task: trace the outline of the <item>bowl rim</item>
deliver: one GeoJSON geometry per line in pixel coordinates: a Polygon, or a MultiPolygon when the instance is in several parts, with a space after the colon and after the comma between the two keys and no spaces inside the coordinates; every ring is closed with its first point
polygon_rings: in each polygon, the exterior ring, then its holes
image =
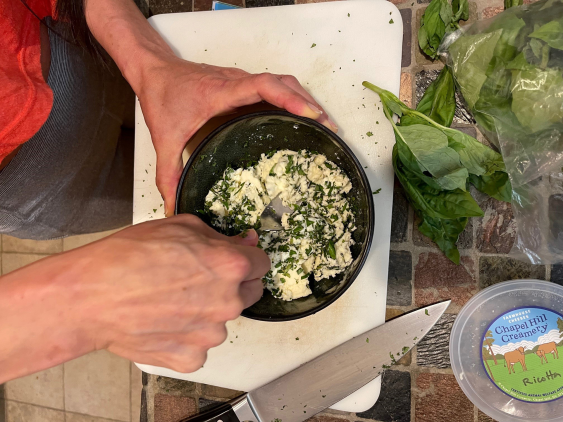
{"type": "MultiPolygon", "coordinates": [[[[344,140],[325,126],[315,120],[293,114],[283,110],[267,110],[265,111],[253,112],[239,116],[220,125],[206,136],[191,154],[183,170],[177,187],[174,214],[178,215],[180,199],[183,185],[188,171],[203,148],[219,133],[230,126],[240,121],[252,118],[268,116],[276,116],[289,117],[295,120],[310,124],[323,132],[337,143],[350,157],[359,171],[360,177],[367,188],[369,193],[371,193],[371,186],[363,167],[351,149],[344,140]]],[[[283,322],[297,320],[317,313],[329,306],[341,297],[349,288],[356,279],[363,267],[370,252],[374,235],[375,217],[375,210],[374,206],[373,195],[367,194],[368,210],[368,224],[367,237],[364,243],[365,247],[359,256],[360,260],[356,269],[338,292],[330,299],[316,307],[290,316],[274,317],[265,317],[246,314],[246,308],[242,311],[241,316],[254,320],[274,322],[283,322]]]]}

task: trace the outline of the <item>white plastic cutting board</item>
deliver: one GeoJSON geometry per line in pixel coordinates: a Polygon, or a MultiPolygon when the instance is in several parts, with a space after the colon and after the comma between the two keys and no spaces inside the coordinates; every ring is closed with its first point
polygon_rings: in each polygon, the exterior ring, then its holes
{"type": "MultiPolygon", "coordinates": [[[[393,186],[391,152],[394,139],[392,129],[376,104],[376,95],[362,87],[362,80],[368,80],[397,94],[399,90],[402,35],[402,20],[396,6],[384,0],[350,1],[262,8],[160,15],[150,18],[150,23],[183,59],[223,66],[236,66],[250,72],[268,72],[295,75],[320,103],[339,126],[339,134],[348,144],[363,164],[373,190],[382,189],[374,198],[376,215],[374,239],[369,257],[359,277],[341,298],[317,314],[296,321],[279,323],[255,321],[241,317],[228,324],[229,338],[224,344],[209,351],[208,360],[202,369],[194,373],[184,374],[153,366],[137,365],[146,372],[245,391],[249,391],[274,379],[347,340],[384,322],[385,312],[393,186]]],[[[154,183],[156,156],[140,108],[137,103],[134,210],[134,223],[163,217],[162,201],[154,183]]],[[[356,412],[365,410],[373,405],[379,394],[380,382],[378,378],[332,408],[356,412]]]]}

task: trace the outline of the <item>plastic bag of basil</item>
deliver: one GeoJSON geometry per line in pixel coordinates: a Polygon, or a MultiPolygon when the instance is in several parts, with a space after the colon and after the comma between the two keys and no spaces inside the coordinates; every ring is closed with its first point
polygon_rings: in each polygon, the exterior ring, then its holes
{"type": "Polygon", "coordinates": [[[468,192],[470,185],[499,200],[510,201],[517,224],[517,236],[512,251],[513,256],[538,264],[563,263],[563,0],[543,0],[521,7],[521,1],[505,1],[506,10],[489,20],[477,22],[466,29],[459,29],[458,20],[467,18],[467,2],[463,0],[433,0],[426,10],[419,33],[420,48],[431,57],[442,56],[447,65],[425,93],[416,110],[409,109],[392,94],[368,83],[363,85],[379,93],[389,120],[393,113],[399,115],[400,123],[394,126],[397,141],[393,153],[393,163],[396,174],[421,220],[420,231],[435,241],[452,261],[459,262],[459,254],[455,244],[469,217],[484,214],[468,192]],[[501,150],[502,156],[466,134],[450,128],[455,110],[455,82],[484,136],[501,150]]]}

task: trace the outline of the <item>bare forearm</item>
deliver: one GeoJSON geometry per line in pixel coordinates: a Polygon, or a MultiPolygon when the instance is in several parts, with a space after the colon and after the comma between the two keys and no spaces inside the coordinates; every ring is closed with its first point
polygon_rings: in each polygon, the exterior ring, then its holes
{"type": "Polygon", "coordinates": [[[85,327],[81,317],[76,313],[77,304],[71,286],[70,279],[78,277],[65,261],[58,257],[49,258],[0,278],[0,383],[54,366],[92,351],[95,347],[85,334],[85,327]]]}
{"type": "Polygon", "coordinates": [[[155,30],[149,24],[132,0],[85,0],[85,12],[88,25],[93,35],[114,60],[123,74],[137,94],[142,83],[144,69],[158,64],[160,60],[174,55],[171,49],[155,30]]]}

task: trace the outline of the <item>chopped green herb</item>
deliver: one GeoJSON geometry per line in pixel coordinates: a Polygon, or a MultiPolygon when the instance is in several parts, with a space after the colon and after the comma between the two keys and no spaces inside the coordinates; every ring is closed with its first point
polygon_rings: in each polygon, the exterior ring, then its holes
{"type": "Polygon", "coordinates": [[[330,240],[328,246],[328,252],[329,256],[333,259],[336,259],[336,253],[334,244],[332,240],[330,240]]]}
{"type": "Polygon", "coordinates": [[[311,45],[311,49],[312,48],[316,47],[316,43],[314,43],[311,45]]]}
{"type": "Polygon", "coordinates": [[[376,191],[372,192],[375,196],[376,195],[380,193],[381,192],[381,188],[377,189],[376,191]]]}

